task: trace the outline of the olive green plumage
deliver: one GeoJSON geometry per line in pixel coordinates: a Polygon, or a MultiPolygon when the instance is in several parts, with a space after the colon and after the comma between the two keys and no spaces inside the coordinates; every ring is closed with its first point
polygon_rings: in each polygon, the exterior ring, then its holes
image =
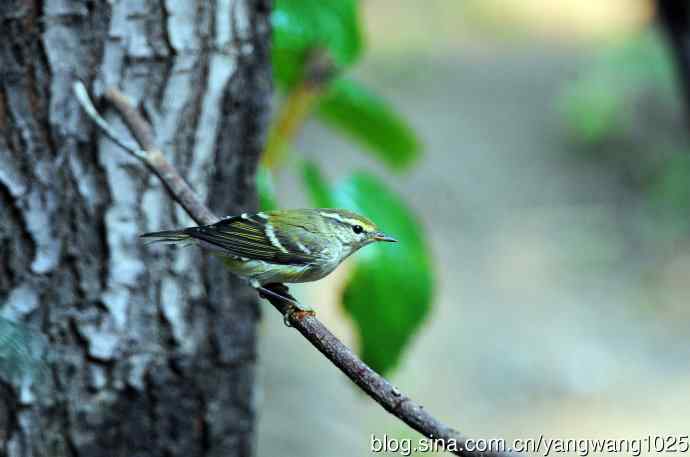
{"type": "Polygon", "coordinates": [[[256,287],[270,283],[287,283],[315,281],[329,274],[348,256],[367,244],[378,241],[397,241],[379,231],[375,224],[367,218],[346,210],[323,208],[319,209],[297,209],[266,212],[229,217],[211,225],[145,234],[141,237],[149,238],[154,242],[185,244],[192,242],[211,249],[223,257],[228,268],[238,275],[246,278],[256,287]]]}

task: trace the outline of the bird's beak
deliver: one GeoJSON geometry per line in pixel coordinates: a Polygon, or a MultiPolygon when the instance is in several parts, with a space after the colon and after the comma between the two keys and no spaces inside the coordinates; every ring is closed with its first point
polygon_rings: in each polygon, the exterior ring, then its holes
{"type": "Polygon", "coordinates": [[[373,238],[377,241],[392,242],[398,242],[398,240],[385,234],[381,232],[377,232],[374,236],[373,238]]]}

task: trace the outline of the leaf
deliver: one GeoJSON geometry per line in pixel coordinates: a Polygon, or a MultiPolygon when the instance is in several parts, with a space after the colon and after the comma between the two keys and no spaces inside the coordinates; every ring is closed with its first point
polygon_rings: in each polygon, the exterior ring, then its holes
{"type": "Polygon", "coordinates": [[[398,170],[404,169],[410,166],[420,154],[421,145],[414,131],[404,119],[384,100],[357,81],[345,78],[340,78],[332,83],[320,102],[319,111],[320,117],[331,126],[342,131],[366,147],[379,159],[392,168],[398,170]]]}
{"type": "Polygon", "coordinates": [[[336,198],[342,206],[364,214],[376,221],[380,228],[400,240],[396,245],[378,244],[367,247],[357,259],[355,269],[344,292],[343,303],[359,329],[363,360],[382,373],[392,369],[398,362],[403,350],[428,314],[431,305],[433,282],[430,255],[426,245],[420,225],[402,200],[373,176],[361,173],[340,184],[335,190],[336,198]]]}
{"type": "Polygon", "coordinates": [[[361,356],[366,363],[381,373],[388,372],[396,366],[405,348],[430,311],[433,285],[433,278],[430,256],[421,227],[412,213],[398,196],[373,175],[358,173],[341,182],[329,191],[315,166],[311,163],[305,170],[304,181],[316,206],[326,206],[346,208],[371,218],[386,233],[397,238],[400,242],[395,244],[381,243],[367,246],[353,256],[354,268],[345,288],[342,299],[345,311],[352,317],[359,336],[361,356]]]}
{"type": "Polygon", "coordinates": [[[259,208],[263,211],[270,211],[278,208],[273,183],[273,179],[271,171],[266,167],[260,165],[257,170],[256,179],[257,191],[259,199],[259,208]]]}
{"type": "Polygon", "coordinates": [[[272,55],[274,75],[280,86],[286,89],[294,85],[301,77],[306,55],[311,50],[325,46],[338,69],[349,66],[360,56],[363,46],[363,39],[359,24],[359,2],[355,0],[276,0],[271,19],[273,30],[273,42],[272,55]]]}

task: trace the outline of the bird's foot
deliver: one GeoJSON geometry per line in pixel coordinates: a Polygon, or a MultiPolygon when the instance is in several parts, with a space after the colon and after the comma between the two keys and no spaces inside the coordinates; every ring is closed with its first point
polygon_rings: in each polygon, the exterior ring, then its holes
{"type": "Polygon", "coordinates": [[[261,297],[270,300],[271,298],[280,300],[289,306],[285,307],[284,318],[284,322],[286,326],[292,326],[290,322],[294,319],[299,319],[307,315],[315,315],[314,309],[307,305],[300,303],[291,295],[290,295],[288,287],[281,283],[271,283],[263,286],[259,285],[255,286],[261,297]]]}
{"type": "Polygon", "coordinates": [[[298,308],[292,305],[285,313],[283,317],[283,322],[286,327],[292,327],[292,320],[300,320],[308,316],[315,316],[316,314],[314,310],[310,308],[307,310],[303,310],[298,308]]]}

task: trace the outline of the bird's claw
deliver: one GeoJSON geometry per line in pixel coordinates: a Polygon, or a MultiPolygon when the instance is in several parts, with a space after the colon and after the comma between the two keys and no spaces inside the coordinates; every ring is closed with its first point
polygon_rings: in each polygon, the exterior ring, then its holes
{"type": "Polygon", "coordinates": [[[310,306],[303,304],[296,300],[293,296],[289,294],[289,289],[284,284],[278,283],[272,283],[264,286],[258,285],[254,285],[261,297],[270,300],[272,298],[281,300],[287,307],[283,317],[283,321],[286,326],[292,327],[291,321],[294,319],[300,319],[308,315],[314,316],[315,314],[314,310],[310,306]]]}
{"type": "Polygon", "coordinates": [[[283,317],[283,322],[286,327],[291,327],[293,326],[291,322],[293,320],[300,320],[307,316],[315,316],[316,314],[314,310],[310,308],[306,309],[301,309],[295,306],[291,306],[286,312],[283,317]]]}

